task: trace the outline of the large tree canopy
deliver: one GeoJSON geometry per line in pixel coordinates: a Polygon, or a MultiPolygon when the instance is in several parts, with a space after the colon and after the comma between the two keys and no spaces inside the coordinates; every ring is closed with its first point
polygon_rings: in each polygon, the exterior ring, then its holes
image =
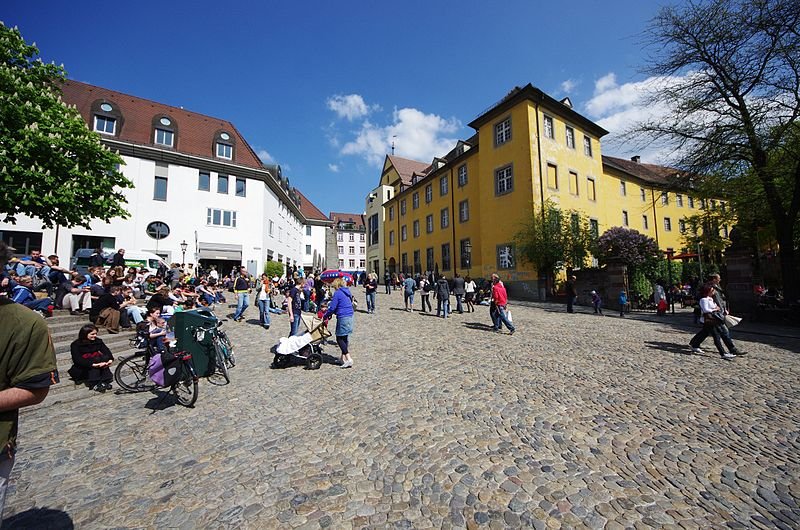
{"type": "Polygon", "coordinates": [[[654,239],[635,230],[622,227],[613,227],[602,234],[597,240],[595,253],[600,263],[607,263],[615,260],[631,267],[641,266],[655,260],[660,256],[660,252],[654,239]]]}
{"type": "Polygon", "coordinates": [[[77,110],[61,102],[59,85],[65,78],[63,67],[44,63],[38,56],[38,49],[25,43],[18,29],[7,27],[0,22],[0,166],[2,170],[3,192],[0,196],[0,220],[13,223],[20,214],[38,218],[46,228],[56,225],[67,227],[79,225],[87,227],[93,218],[107,221],[112,218],[129,216],[123,206],[125,199],[120,189],[134,186],[120,172],[121,157],[101,144],[99,136],[89,130],[77,110]]]}
{"type": "Polygon", "coordinates": [[[797,300],[800,296],[795,232],[800,206],[800,166],[796,138],[800,114],[800,2],[781,0],[690,0],[679,5],[662,9],[651,24],[648,37],[657,50],[646,72],[666,81],[654,94],[652,104],[671,109],[669,114],[642,125],[636,132],[654,140],[671,142],[683,156],[680,164],[695,182],[709,177],[727,181],[750,178],[764,202],[777,237],[787,300],[797,300]]]}

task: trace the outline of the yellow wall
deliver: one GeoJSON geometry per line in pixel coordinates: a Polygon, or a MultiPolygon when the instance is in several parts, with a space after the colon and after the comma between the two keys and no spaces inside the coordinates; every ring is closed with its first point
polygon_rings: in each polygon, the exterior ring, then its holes
{"type": "Polygon", "coordinates": [[[599,235],[614,226],[623,226],[623,210],[628,213],[628,226],[657,239],[661,249],[673,248],[677,253],[682,248],[679,220],[698,211],[699,201],[690,210],[687,195],[682,193],[683,206],[678,206],[675,192],[669,191],[669,205],[661,205],[661,190],[650,183],[603,165],[601,140],[574,121],[574,114],[557,102],[539,105],[525,98],[506,111],[496,115],[478,128],[478,146],[468,150],[405,190],[400,191],[400,178],[387,158],[381,184],[395,186],[395,195],[385,203],[386,220],[383,231],[387,259],[394,257],[397,271],[401,270],[403,252],[407,254],[408,270],[414,269],[414,250],[419,250],[421,269],[427,271],[426,248],[433,247],[435,264],[450,277],[455,272],[485,278],[495,271],[508,281],[532,282],[538,278],[535,269],[515,256],[515,267],[498,271],[498,245],[513,244],[515,237],[544,199],[550,199],[565,210],[578,210],[597,223],[599,235]],[[513,172],[513,191],[501,194],[496,193],[496,171],[510,165],[513,172]],[[469,271],[461,269],[460,241],[468,237],[473,248],[469,271]],[[498,145],[496,141],[496,125],[510,118],[511,139],[498,145]],[[450,268],[442,268],[441,245],[450,243],[450,268]],[[459,204],[463,199],[469,201],[469,220],[459,222],[459,204]],[[467,184],[459,187],[457,173],[461,165],[467,166],[467,184]],[[442,208],[449,210],[449,226],[442,230],[440,222],[442,208]],[[574,148],[567,146],[566,129],[569,125],[574,133],[574,148]],[[440,193],[440,180],[443,176],[448,180],[448,192],[443,197],[440,193]],[[433,214],[433,233],[426,233],[426,217],[433,214]],[[547,137],[546,116],[552,120],[553,138],[547,137]],[[432,201],[426,204],[424,191],[429,184],[432,189],[432,201]],[[584,136],[590,139],[591,155],[584,151],[584,136]],[[413,236],[413,222],[419,221],[420,233],[418,237],[413,236]],[[413,193],[419,193],[419,208],[413,209],[413,193]],[[664,217],[671,219],[671,231],[665,231],[664,217]],[[406,200],[406,214],[400,214],[400,203],[406,200]],[[407,231],[407,240],[401,240],[403,225],[407,231]],[[643,228],[643,215],[648,217],[648,229],[643,228]],[[394,231],[394,245],[389,245],[389,234],[394,231]],[[589,195],[592,180],[594,184],[594,199],[589,195]],[[387,217],[390,209],[394,210],[394,220],[387,217]],[[621,191],[620,182],[625,182],[625,195],[621,191]],[[641,197],[642,187],[645,191],[645,201],[641,197]]]}

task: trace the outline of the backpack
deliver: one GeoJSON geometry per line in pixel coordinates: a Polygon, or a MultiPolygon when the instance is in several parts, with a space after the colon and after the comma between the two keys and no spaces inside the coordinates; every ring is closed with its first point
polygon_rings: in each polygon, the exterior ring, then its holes
{"type": "Polygon", "coordinates": [[[426,281],[423,287],[423,292],[428,293],[432,290],[432,287],[430,282],[426,281]]]}

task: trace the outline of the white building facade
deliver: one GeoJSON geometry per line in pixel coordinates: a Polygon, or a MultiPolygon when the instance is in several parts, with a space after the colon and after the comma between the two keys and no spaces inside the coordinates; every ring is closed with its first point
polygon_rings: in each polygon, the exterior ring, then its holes
{"type": "Polygon", "coordinates": [[[337,257],[337,268],[344,271],[360,274],[366,270],[366,248],[367,244],[365,223],[363,214],[341,213],[331,212],[330,216],[336,235],[337,257]]]}
{"type": "Polygon", "coordinates": [[[104,144],[120,153],[125,163],[119,170],[133,183],[133,188],[123,190],[130,218],[91,222],[89,227],[42,229],[39,220],[19,216],[16,224],[0,223],[0,235],[22,255],[37,247],[44,255],[57,254],[65,265],[78,249],[102,247],[106,252],[118,249],[153,252],[174,263],[198,263],[205,267],[214,265],[225,274],[237,265],[245,265],[252,274],[261,273],[266,261],[279,261],[287,268],[303,265],[305,218],[300,210],[297,191],[290,187],[278,166],[264,166],[232,123],[86,84],[69,81],[64,86],[64,101],[76,105],[90,128],[100,133],[104,144]]]}

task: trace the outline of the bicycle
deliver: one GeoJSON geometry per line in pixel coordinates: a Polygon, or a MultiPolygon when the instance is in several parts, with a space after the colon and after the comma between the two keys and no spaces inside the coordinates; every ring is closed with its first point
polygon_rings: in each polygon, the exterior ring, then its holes
{"type": "Polygon", "coordinates": [[[161,387],[149,378],[148,368],[151,360],[158,352],[154,351],[147,338],[138,334],[130,341],[136,348],[145,348],[127,357],[121,358],[114,374],[115,381],[121,389],[131,392],[139,392],[148,391],[158,388],[168,388],[170,393],[174,395],[177,402],[183,406],[190,407],[196,403],[199,390],[198,378],[191,360],[191,354],[186,352],[175,352],[175,358],[179,360],[181,373],[177,380],[168,387],[161,387]]]}

